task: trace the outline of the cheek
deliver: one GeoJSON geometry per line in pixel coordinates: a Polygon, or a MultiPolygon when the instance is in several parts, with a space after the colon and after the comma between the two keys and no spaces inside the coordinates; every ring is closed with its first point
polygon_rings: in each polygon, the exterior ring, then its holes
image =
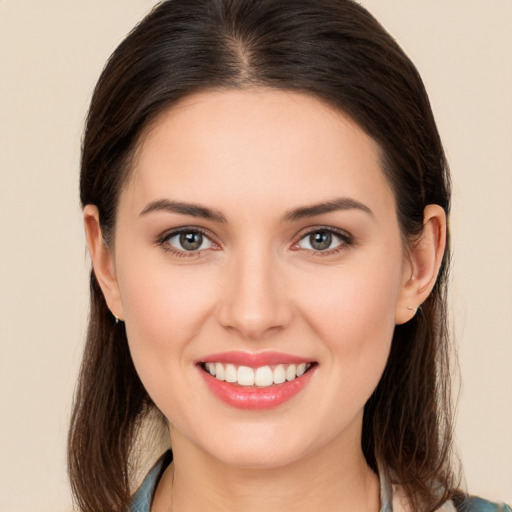
{"type": "Polygon", "coordinates": [[[348,396],[359,402],[365,402],[377,385],[386,364],[389,353],[395,325],[395,309],[401,283],[402,271],[399,258],[392,258],[374,265],[364,264],[340,270],[337,276],[324,277],[317,275],[315,281],[316,293],[303,300],[302,312],[310,327],[323,341],[323,347],[328,355],[327,359],[332,365],[332,372],[339,384],[348,396]]]}
{"type": "Polygon", "coordinates": [[[316,328],[325,332],[328,338],[338,338],[342,341],[347,333],[352,333],[351,339],[358,333],[380,332],[385,325],[385,332],[393,331],[394,325],[395,308],[401,284],[401,267],[396,264],[388,264],[384,263],[376,266],[364,265],[341,268],[339,272],[317,272],[306,289],[313,290],[311,294],[302,292],[304,314],[316,328]]]}
{"type": "Polygon", "coordinates": [[[139,376],[150,393],[162,387],[162,382],[175,372],[180,372],[186,366],[190,366],[194,341],[211,309],[213,287],[208,284],[211,280],[205,279],[199,271],[189,272],[182,268],[174,269],[167,265],[151,261],[144,264],[132,264],[130,259],[125,266],[120,266],[118,274],[125,318],[125,323],[131,354],[139,376]]]}

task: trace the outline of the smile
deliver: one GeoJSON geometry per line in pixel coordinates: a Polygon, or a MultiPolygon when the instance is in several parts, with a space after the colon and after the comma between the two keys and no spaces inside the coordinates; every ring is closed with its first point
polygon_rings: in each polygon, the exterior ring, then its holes
{"type": "Polygon", "coordinates": [[[261,388],[292,381],[301,376],[312,367],[312,363],[290,364],[286,365],[282,364],[272,366],[268,365],[254,368],[248,366],[231,364],[224,364],[220,362],[207,362],[202,365],[203,369],[218,380],[246,387],[261,387],[261,388]]]}
{"type": "Polygon", "coordinates": [[[221,354],[212,355],[205,360],[197,362],[197,366],[207,387],[214,396],[230,406],[241,409],[262,410],[276,407],[290,400],[306,387],[318,367],[318,363],[289,355],[274,353],[252,354],[241,352],[230,352],[221,354]]]}

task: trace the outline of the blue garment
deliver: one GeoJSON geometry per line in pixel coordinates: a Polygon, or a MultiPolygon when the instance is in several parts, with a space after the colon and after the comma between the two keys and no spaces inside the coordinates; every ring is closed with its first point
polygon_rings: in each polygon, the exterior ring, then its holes
{"type": "MultiPolygon", "coordinates": [[[[172,453],[169,451],[162,455],[162,456],[148,473],[141,485],[134,495],[133,499],[128,512],[150,512],[153,495],[159,480],[166,468],[172,462],[172,453]]],[[[512,512],[512,510],[509,506],[502,504],[497,504],[475,497],[470,497],[461,505],[460,512],[512,512]]],[[[391,496],[390,487],[384,478],[381,478],[381,487],[380,491],[381,503],[381,507],[380,512],[392,512],[391,496]]]]}
{"type": "Polygon", "coordinates": [[[461,512],[512,512],[512,509],[508,505],[504,504],[499,504],[493,503],[483,499],[476,497],[471,497],[460,508],[461,512]]]}
{"type": "Polygon", "coordinates": [[[172,461],[172,452],[169,450],[163,454],[147,475],[134,495],[128,512],[150,512],[153,495],[159,480],[167,467],[172,461]]]}

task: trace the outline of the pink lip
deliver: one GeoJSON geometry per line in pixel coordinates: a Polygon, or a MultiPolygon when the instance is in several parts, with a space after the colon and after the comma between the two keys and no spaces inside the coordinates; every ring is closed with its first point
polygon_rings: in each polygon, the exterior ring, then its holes
{"type": "MultiPolygon", "coordinates": [[[[286,402],[294,397],[307,385],[318,365],[312,367],[301,376],[291,381],[260,388],[256,387],[247,387],[219,380],[211,375],[199,364],[198,369],[208,388],[216,397],[229,405],[240,409],[259,410],[274,408],[286,402]]],[[[224,363],[243,364],[253,367],[283,363],[282,355],[274,353],[269,359],[268,354],[259,356],[250,355],[249,359],[240,355],[235,360],[230,352],[229,358],[224,359],[222,354],[217,354],[213,357],[209,357],[205,362],[211,362],[215,361],[224,363]]],[[[300,364],[306,360],[298,358],[291,358],[287,356],[286,361],[290,364],[300,364]]]]}
{"type": "Polygon", "coordinates": [[[248,366],[253,368],[282,364],[298,364],[312,362],[311,360],[287,354],[276,352],[270,352],[253,353],[238,351],[231,351],[208,355],[197,363],[218,362],[226,364],[232,363],[231,364],[248,366]]]}

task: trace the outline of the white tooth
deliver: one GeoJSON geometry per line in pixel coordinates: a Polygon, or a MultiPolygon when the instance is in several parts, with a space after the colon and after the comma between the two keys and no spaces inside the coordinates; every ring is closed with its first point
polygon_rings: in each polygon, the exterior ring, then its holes
{"type": "Polygon", "coordinates": [[[303,375],[305,373],[306,369],[306,364],[304,363],[297,365],[297,377],[299,377],[303,375]]]}
{"type": "Polygon", "coordinates": [[[256,369],[255,376],[255,382],[256,386],[263,387],[267,387],[273,385],[273,372],[269,366],[263,366],[265,367],[260,367],[256,369]]]}
{"type": "Polygon", "coordinates": [[[280,384],[285,382],[286,378],[286,373],[285,369],[283,365],[279,365],[277,366],[276,366],[273,372],[273,382],[276,384],[280,384]]]}
{"type": "Polygon", "coordinates": [[[223,363],[216,363],[215,366],[215,376],[217,379],[222,381],[225,380],[225,370],[223,365],[221,364],[223,363]]]}
{"type": "Polygon", "coordinates": [[[240,366],[238,369],[237,380],[239,385],[246,386],[253,386],[255,377],[253,369],[249,367],[245,366],[240,366]]]}
{"type": "Polygon", "coordinates": [[[290,381],[295,379],[297,370],[297,368],[295,364],[292,364],[287,368],[286,373],[286,380],[290,381]]]}
{"type": "Polygon", "coordinates": [[[233,383],[237,381],[237,372],[236,367],[232,364],[227,364],[225,370],[225,381],[231,383],[233,383]]]}
{"type": "Polygon", "coordinates": [[[215,376],[215,363],[209,362],[205,364],[205,366],[206,370],[213,376],[215,376]]]}

